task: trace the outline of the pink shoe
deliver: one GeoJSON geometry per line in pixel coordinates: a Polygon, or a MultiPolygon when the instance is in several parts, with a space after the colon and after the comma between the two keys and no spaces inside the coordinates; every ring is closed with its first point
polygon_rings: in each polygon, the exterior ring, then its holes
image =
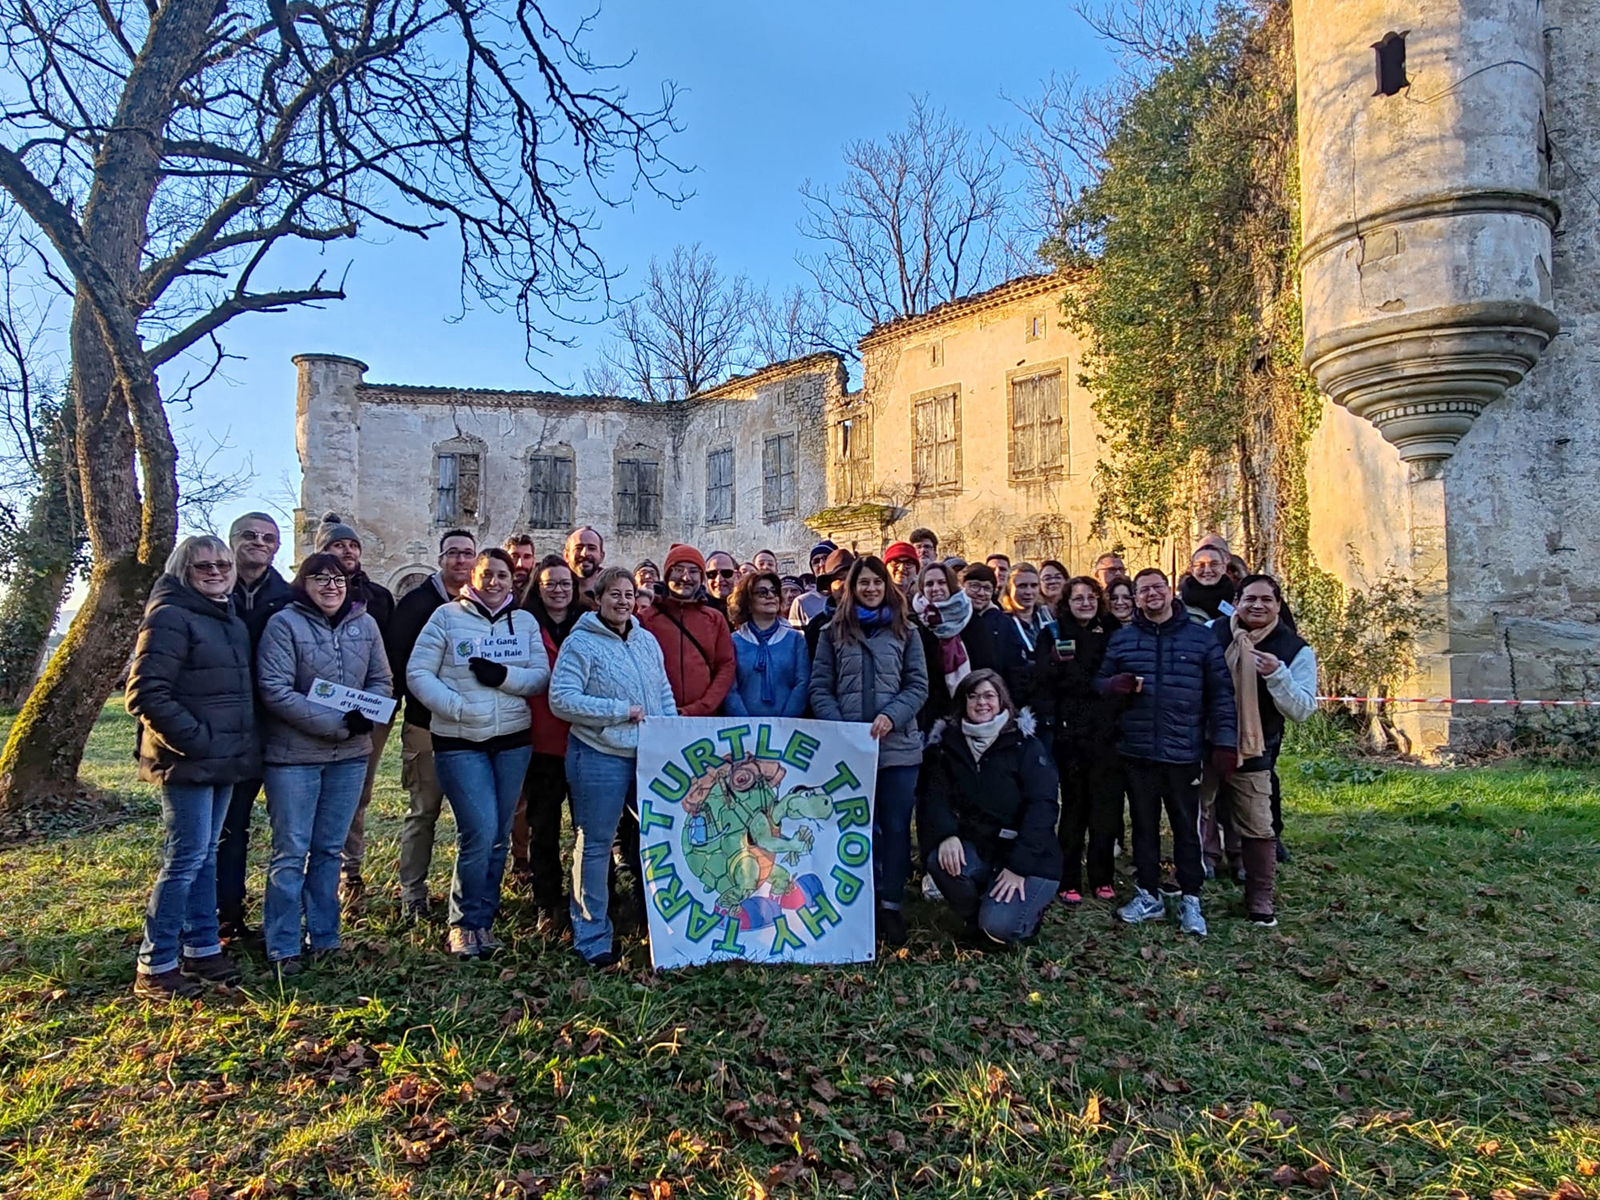
{"type": "Polygon", "coordinates": [[[1106,885],[1095,889],[1095,896],[1098,900],[1105,901],[1113,901],[1116,897],[1116,893],[1113,887],[1106,885]]]}
{"type": "Polygon", "coordinates": [[[1074,889],[1064,889],[1058,892],[1058,898],[1064,903],[1070,905],[1078,905],[1082,903],[1083,898],[1080,892],[1074,889]]]}

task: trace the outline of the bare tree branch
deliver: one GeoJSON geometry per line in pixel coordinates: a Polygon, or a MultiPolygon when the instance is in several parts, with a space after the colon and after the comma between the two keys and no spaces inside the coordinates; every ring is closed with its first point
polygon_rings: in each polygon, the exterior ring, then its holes
{"type": "Polygon", "coordinates": [[[974,135],[921,97],[914,97],[908,123],[882,141],[860,141],[845,146],[845,178],[837,185],[802,185],[807,212],[799,231],[818,246],[816,254],[799,258],[823,302],[837,310],[842,318],[831,334],[832,348],[853,357],[855,340],[868,327],[900,316],[916,314],[991,284],[1000,269],[1009,196],[1005,183],[1006,163],[995,137],[974,135]]]}

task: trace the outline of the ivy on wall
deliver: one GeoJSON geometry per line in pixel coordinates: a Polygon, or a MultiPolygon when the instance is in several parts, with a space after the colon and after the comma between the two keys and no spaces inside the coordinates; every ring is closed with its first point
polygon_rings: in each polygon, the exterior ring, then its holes
{"type": "Polygon", "coordinates": [[[1098,523],[1138,540],[1186,539],[1195,527],[1235,524],[1244,532],[1240,551],[1248,561],[1287,576],[1310,569],[1304,450],[1321,405],[1316,390],[1300,363],[1302,335],[1296,261],[1299,240],[1293,47],[1287,2],[1265,0],[1251,7],[1223,10],[1212,29],[1129,98],[1104,152],[1104,170],[1061,227],[1072,232],[1046,245],[1057,267],[1094,266],[1089,283],[1066,300],[1066,313],[1092,346],[1083,373],[1106,437],[1100,464],[1098,523]]]}

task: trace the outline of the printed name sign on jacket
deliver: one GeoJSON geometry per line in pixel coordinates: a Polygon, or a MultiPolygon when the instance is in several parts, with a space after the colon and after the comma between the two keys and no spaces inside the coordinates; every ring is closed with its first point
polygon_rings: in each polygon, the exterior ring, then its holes
{"type": "Polygon", "coordinates": [[[761,962],[859,962],[873,959],[875,898],[872,865],[872,821],[878,747],[863,724],[784,719],[689,718],[650,718],[641,725],[637,763],[637,790],[652,959],[657,969],[735,958],[761,962]]]}

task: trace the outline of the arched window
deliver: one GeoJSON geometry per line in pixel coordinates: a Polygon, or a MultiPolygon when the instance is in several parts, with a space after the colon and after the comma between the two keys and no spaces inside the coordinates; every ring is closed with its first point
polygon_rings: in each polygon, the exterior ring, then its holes
{"type": "Polygon", "coordinates": [[[1375,52],[1377,88],[1374,95],[1394,96],[1410,84],[1406,74],[1406,36],[1409,31],[1399,32],[1390,31],[1382,40],[1372,45],[1375,52]]]}

